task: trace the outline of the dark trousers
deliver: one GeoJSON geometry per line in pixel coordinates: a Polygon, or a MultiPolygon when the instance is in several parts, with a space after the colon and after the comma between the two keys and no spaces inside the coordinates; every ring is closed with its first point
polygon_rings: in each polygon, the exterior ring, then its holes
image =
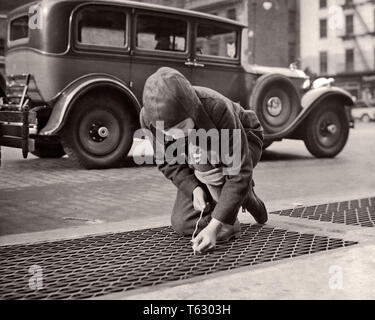
{"type": "MultiPolygon", "coordinates": [[[[194,231],[201,212],[194,209],[192,196],[188,197],[185,193],[180,190],[178,190],[176,198],[172,212],[171,221],[172,226],[177,233],[184,236],[191,236],[194,231]]],[[[209,199],[210,205],[208,209],[203,213],[203,217],[200,222],[198,226],[198,234],[201,230],[207,226],[211,219],[211,214],[213,210],[216,203],[210,196],[208,189],[203,186],[209,199]]],[[[250,154],[252,159],[253,169],[257,164],[261,155],[261,149],[253,145],[249,145],[250,154]]],[[[247,196],[252,199],[253,188],[251,187],[247,196]]],[[[254,186],[254,181],[252,181],[252,186],[254,186]]],[[[244,202],[246,199],[244,197],[244,202]]]]}
{"type": "MultiPolygon", "coordinates": [[[[178,190],[176,198],[172,212],[171,220],[172,226],[177,233],[184,236],[191,236],[195,230],[196,224],[200,216],[201,212],[195,210],[193,206],[193,202],[192,198],[187,196],[184,192],[178,190]]],[[[212,208],[208,208],[203,214],[203,216],[198,226],[198,232],[207,226],[211,219],[212,208]]]]}

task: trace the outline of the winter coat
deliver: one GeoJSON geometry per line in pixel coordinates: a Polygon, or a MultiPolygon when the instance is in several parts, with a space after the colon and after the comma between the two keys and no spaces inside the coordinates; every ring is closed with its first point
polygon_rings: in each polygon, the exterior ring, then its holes
{"type": "MultiPolygon", "coordinates": [[[[241,129],[241,166],[238,174],[232,175],[226,175],[219,199],[212,213],[212,217],[226,224],[233,224],[240,208],[251,186],[253,170],[261,156],[263,140],[263,131],[255,113],[242,107],[214,90],[202,87],[192,86],[182,74],[172,68],[162,67],[146,81],[143,97],[143,107],[140,114],[140,122],[142,127],[151,130],[156,138],[156,121],[164,121],[166,130],[189,117],[194,120],[195,128],[207,130],[214,129],[241,129]]],[[[169,179],[174,183],[179,190],[192,199],[193,189],[203,184],[195,177],[193,168],[187,164],[172,164],[164,163],[158,165],[158,169],[169,179]]],[[[230,167],[230,164],[223,163],[219,165],[230,167]]],[[[228,145],[232,146],[232,140],[228,145]]]]}

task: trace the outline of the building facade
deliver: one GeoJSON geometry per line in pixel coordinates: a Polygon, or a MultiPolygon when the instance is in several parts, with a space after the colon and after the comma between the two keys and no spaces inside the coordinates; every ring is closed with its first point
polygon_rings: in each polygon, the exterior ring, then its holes
{"type": "Polygon", "coordinates": [[[375,99],[375,1],[369,0],[300,0],[301,33],[301,62],[302,68],[306,68],[316,75],[334,77],[337,85],[348,90],[355,97],[361,100],[370,101],[375,99]]]}
{"type": "Polygon", "coordinates": [[[243,55],[246,63],[280,67],[288,67],[291,63],[296,62],[299,58],[299,1],[295,0],[274,0],[270,1],[260,0],[185,0],[185,8],[217,15],[232,19],[237,20],[248,26],[247,32],[243,35],[243,55]]]}

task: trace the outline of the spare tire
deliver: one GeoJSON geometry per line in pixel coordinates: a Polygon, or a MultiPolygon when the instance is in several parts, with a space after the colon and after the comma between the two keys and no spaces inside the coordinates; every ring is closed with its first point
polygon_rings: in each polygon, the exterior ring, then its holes
{"type": "Polygon", "coordinates": [[[277,133],[288,127],[295,119],[301,110],[300,99],[296,89],[291,80],[280,74],[267,74],[262,76],[256,81],[250,101],[250,108],[255,111],[264,129],[264,133],[277,133]]]}

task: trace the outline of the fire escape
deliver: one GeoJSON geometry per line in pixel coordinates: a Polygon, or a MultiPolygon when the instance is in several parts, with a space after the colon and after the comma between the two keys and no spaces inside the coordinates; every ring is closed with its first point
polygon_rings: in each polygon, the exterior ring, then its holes
{"type": "MultiPolygon", "coordinates": [[[[363,65],[365,68],[365,70],[371,70],[370,64],[367,60],[362,47],[359,42],[359,38],[367,36],[375,36],[375,32],[373,28],[369,26],[363,18],[361,13],[359,9],[360,6],[375,4],[375,0],[370,0],[358,2],[355,2],[355,0],[345,0],[345,2],[342,6],[346,18],[352,14],[353,19],[351,22],[352,25],[349,28],[347,24],[345,27],[345,34],[340,37],[345,41],[352,40],[354,43],[363,65]],[[357,19],[362,26],[364,31],[360,33],[356,33],[354,29],[354,19],[357,19]]],[[[348,23],[348,19],[346,19],[346,24],[348,23]]]]}

